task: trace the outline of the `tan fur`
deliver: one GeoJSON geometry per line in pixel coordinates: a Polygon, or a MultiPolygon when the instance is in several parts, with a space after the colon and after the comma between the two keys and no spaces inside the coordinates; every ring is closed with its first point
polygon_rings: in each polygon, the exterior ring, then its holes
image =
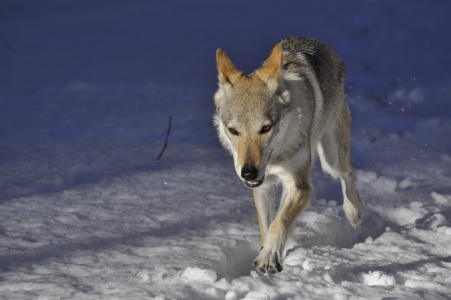
{"type": "Polygon", "coordinates": [[[282,59],[282,48],[280,44],[277,44],[273,49],[271,53],[265,63],[262,67],[256,70],[256,75],[260,77],[263,81],[267,82],[271,80],[274,80],[276,84],[278,82],[281,67],[282,59]]]}
{"type": "Polygon", "coordinates": [[[229,81],[230,82],[235,81],[240,72],[237,70],[232,62],[224,51],[220,49],[218,49],[216,55],[217,60],[217,64],[219,71],[220,76],[220,80],[223,85],[229,81]]]}
{"type": "Polygon", "coordinates": [[[247,136],[243,134],[243,135],[239,137],[238,148],[238,161],[241,167],[247,163],[257,167],[261,164],[262,150],[262,146],[261,139],[258,137],[247,136]]]}

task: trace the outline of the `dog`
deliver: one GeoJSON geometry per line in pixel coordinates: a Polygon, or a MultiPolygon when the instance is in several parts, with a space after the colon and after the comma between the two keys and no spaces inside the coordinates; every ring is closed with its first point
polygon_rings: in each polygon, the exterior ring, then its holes
{"type": "Polygon", "coordinates": [[[249,75],[238,70],[224,51],[219,48],[216,53],[219,86],[214,96],[215,107],[214,122],[221,144],[232,154],[236,173],[247,187],[251,188],[258,216],[262,249],[254,262],[254,267],[261,273],[272,274],[282,271],[282,255],[287,236],[301,212],[308,206],[312,190],[309,181],[312,165],[316,152],[319,156],[323,170],[341,181],[344,200],[343,208],[347,218],[354,228],[360,226],[364,213],[362,203],[355,185],[355,178],[350,156],[350,142],[351,115],[346,99],[344,86],[346,74],[345,65],[336,53],[328,45],[313,39],[298,37],[288,37],[275,45],[267,59],[262,66],[249,75]],[[275,186],[279,184],[283,185],[280,203],[277,214],[275,208],[275,186]]]}

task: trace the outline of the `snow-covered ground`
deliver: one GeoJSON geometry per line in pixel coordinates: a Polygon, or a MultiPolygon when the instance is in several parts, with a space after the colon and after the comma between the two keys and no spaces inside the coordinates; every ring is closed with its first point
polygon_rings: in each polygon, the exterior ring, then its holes
{"type": "Polygon", "coordinates": [[[313,1],[306,3],[290,1],[141,1],[25,1],[5,0],[0,2],[0,299],[6,299],[356,299],[451,299],[451,77],[450,4],[445,1],[313,1]],[[259,231],[251,192],[241,184],[234,171],[231,157],[219,146],[212,124],[213,94],[216,87],[215,49],[224,48],[239,68],[250,72],[262,62],[278,39],[291,35],[314,37],[331,45],[345,61],[348,68],[347,93],[353,117],[352,153],[359,191],[365,207],[363,226],[354,231],[343,214],[340,186],[316,167],[312,175],[314,194],[311,205],[300,217],[286,247],[283,272],[272,276],[259,275],[251,266],[259,250],[259,231]],[[160,161],[156,159],[164,143],[169,116],[173,116],[169,145],[160,161]]]}

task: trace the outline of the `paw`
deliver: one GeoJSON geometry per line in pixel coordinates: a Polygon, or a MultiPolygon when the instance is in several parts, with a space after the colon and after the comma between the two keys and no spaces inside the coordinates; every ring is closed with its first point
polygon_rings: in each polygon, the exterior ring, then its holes
{"type": "Polygon", "coordinates": [[[254,266],[256,270],[262,273],[267,275],[270,274],[274,274],[282,271],[281,255],[276,251],[272,252],[273,251],[268,251],[263,248],[260,253],[259,255],[254,262],[254,266]]]}
{"type": "Polygon", "coordinates": [[[351,226],[355,229],[359,227],[360,226],[362,221],[362,217],[359,218],[361,219],[357,219],[354,221],[350,221],[351,226]]]}
{"type": "Polygon", "coordinates": [[[359,227],[362,221],[364,213],[363,208],[360,204],[357,208],[349,202],[345,202],[343,206],[344,211],[348,220],[353,228],[355,228],[359,227]]]}

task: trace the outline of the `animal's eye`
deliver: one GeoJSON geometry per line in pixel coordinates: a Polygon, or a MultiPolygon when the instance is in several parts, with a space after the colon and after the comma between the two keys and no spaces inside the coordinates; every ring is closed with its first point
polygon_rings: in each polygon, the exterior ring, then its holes
{"type": "Polygon", "coordinates": [[[261,135],[262,134],[266,133],[270,131],[272,127],[271,125],[265,125],[267,126],[263,126],[260,131],[261,135]]]}
{"type": "Polygon", "coordinates": [[[228,131],[233,135],[239,135],[239,132],[234,128],[230,127],[229,129],[228,127],[228,131]]]}

